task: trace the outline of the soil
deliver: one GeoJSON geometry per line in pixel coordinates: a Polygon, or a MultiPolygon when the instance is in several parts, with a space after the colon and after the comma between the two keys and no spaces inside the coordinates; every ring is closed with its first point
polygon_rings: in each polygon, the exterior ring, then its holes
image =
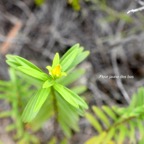
{"type": "MultiPolygon", "coordinates": [[[[5,61],[5,55],[9,53],[19,55],[33,62],[43,69],[50,63],[55,53],[59,52],[61,56],[64,53],[75,43],[80,43],[85,49],[90,51],[89,57],[80,66],[86,70],[86,75],[81,78],[85,80],[88,89],[85,95],[89,106],[96,105],[100,106],[104,104],[109,105],[116,105],[125,106],[129,103],[133,93],[137,90],[138,87],[144,86],[144,22],[143,18],[144,10],[136,13],[127,14],[127,11],[142,6],[138,1],[124,0],[114,1],[116,0],[87,0],[81,0],[80,3],[81,7],[79,11],[73,9],[73,7],[65,0],[47,0],[40,6],[36,5],[33,0],[0,0],[0,59],[0,80],[9,80],[8,71],[8,67],[5,61]]],[[[85,119],[81,118],[80,123],[81,130],[79,133],[75,133],[71,141],[72,144],[83,144],[85,140],[95,133],[89,124],[85,119]]],[[[3,125],[0,129],[0,136],[5,135],[3,139],[7,140],[6,144],[13,144],[11,134],[3,133],[3,125]]],[[[44,127],[37,135],[42,138],[42,143],[46,143],[48,138],[45,134],[49,131],[44,127]]],[[[3,118],[0,122],[6,124],[8,120],[3,118]]],[[[2,110],[4,103],[0,102],[0,110],[2,110]]]]}

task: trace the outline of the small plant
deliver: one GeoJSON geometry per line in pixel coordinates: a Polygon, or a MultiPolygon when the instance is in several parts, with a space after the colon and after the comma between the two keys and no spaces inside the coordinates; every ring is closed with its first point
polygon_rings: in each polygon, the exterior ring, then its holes
{"type": "Polygon", "coordinates": [[[2,111],[0,114],[0,118],[10,117],[13,121],[6,127],[6,131],[8,132],[12,131],[15,132],[14,139],[17,143],[18,144],[28,144],[32,142],[33,143],[39,143],[39,141],[32,133],[30,134],[24,123],[23,123],[21,118],[21,114],[28,100],[32,95],[34,93],[34,89],[31,89],[31,84],[27,83],[21,76],[18,76],[18,75],[14,69],[9,69],[10,80],[8,81],[4,81],[0,80],[0,99],[5,100],[7,101],[11,108],[9,109],[11,110],[2,111]]]}
{"type": "Polygon", "coordinates": [[[144,130],[143,126],[144,118],[144,88],[139,88],[138,93],[133,95],[130,105],[127,107],[119,108],[121,107],[116,107],[102,106],[102,108],[97,108],[99,107],[93,106],[92,108],[94,112],[95,116],[93,114],[87,113],[86,114],[87,119],[88,119],[91,124],[96,130],[98,132],[98,136],[94,136],[85,143],[86,144],[125,144],[123,143],[130,144],[134,144],[138,143],[139,144],[143,144],[144,142],[144,130]]]}
{"type": "Polygon", "coordinates": [[[53,117],[54,119],[54,139],[59,139],[58,128],[59,124],[62,130],[63,130],[64,134],[69,139],[71,135],[71,130],[78,131],[78,122],[79,116],[83,115],[84,110],[88,108],[87,104],[85,102],[77,93],[81,92],[84,87],[78,87],[74,90],[71,90],[65,86],[70,84],[79,78],[83,72],[82,70],[74,70],[74,68],[88,56],[89,52],[82,50],[84,49],[77,44],[70,48],[61,58],[57,52],[55,55],[51,66],[47,66],[48,74],[44,72],[39,68],[27,60],[21,57],[12,55],[7,55],[7,63],[13,68],[31,77],[35,78],[40,85],[40,87],[35,94],[29,100],[26,106],[23,111],[22,116],[22,120],[24,123],[28,123],[29,127],[34,127],[37,129],[47,120],[53,117]]]}

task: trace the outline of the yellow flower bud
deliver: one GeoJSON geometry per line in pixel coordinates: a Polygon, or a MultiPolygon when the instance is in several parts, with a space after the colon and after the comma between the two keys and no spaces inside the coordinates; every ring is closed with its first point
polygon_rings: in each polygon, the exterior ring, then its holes
{"type": "Polygon", "coordinates": [[[54,78],[59,78],[63,76],[66,76],[66,74],[67,73],[63,72],[62,71],[60,64],[59,64],[54,67],[49,66],[45,67],[48,69],[50,75],[54,78]]]}
{"type": "Polygon", "coordinates": [[[59,65],[55,66],[51,71],[52,75],[58,77],[61,75],[61,66],[59,65]]]}

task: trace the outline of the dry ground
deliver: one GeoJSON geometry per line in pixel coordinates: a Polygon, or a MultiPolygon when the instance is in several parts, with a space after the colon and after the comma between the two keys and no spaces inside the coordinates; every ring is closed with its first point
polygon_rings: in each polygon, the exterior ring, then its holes
{"type": "MultiPolygon", "coordinates": [[[[33,0],[1,0],[0,3],[0,79],[8,79],[7,68],[5,61],[5,54],[10,53],[22,56],[34,62],[42,68],[43,68],[50,63],[53,57],[54,53],[58,51],[62,54],[71,46],[76,43],[79,43],[85,47],[91,53],[89,57],[81,66],[88,71],[85,77],[88,90],[86,98],[88,99],[89,106],[94,104],[99,105],[106,104],[110,105],[112,104],[125,105],[129,103],[132,93],[136,91],[137,88],[144,85],[144,26],[143,11],[129,15],[126,12],[130,9],[142,6],[137,1],[125,0],[114,1],[116,0],[107,0],[105,5],[103,1],[97,0],[91,0],[87,1],[81,0],[81,11],[75,11],[71,6],[67,4],[66,0],[47,0],[43,5],[39,7],[35,5],[33,0]],[[110,76],[121,76],[121,78],[110,78],[110,76]],[[126,78],[127,75],[131,76],[126,78]]],[[[82,144],[86,138],[91,135],[93,131],[86,120],[83,119],[79,122],[82,129],[80,133],[74,135],[72,139],[72,143],[82,144]]],[[[8,134],[2,135],[3,127],[0,127],[0,136],[7,140],[12,141],[8,134]]],[[[43,141],[49,138],[44,134],[48,132],[44,127],[43,141]]],[[[4,104],[0,103],[0,108],[3,108],[4,104]]]]}

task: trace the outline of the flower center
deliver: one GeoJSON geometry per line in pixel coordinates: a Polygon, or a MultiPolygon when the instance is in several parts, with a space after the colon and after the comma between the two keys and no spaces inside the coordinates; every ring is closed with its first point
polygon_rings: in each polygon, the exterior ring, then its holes
{"type": "Polygon", "coordinates": [[[59,64],[53,67],[49,66],[45,67],[48,69],[50,75],[55,79],[55,78],[59,78],[63,76],[66,76],[66,73],[64,72],[62,72],[61,65],[59,64]]]}
{"type": "Polygon", "coordinates": [[[51,71],[52,76],[56,77],[54,76],[59,77],[60,77],[61,73],[61,66],[59,65],[55,66],[51,71]]]}

